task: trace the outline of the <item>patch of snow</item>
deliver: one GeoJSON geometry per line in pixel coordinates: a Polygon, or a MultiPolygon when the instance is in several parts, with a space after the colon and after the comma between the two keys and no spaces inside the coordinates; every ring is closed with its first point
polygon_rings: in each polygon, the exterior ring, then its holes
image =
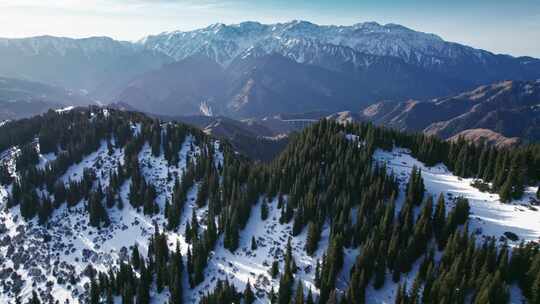
{"type": "Polygon", "coordinates": [[[528,202],[535,194],[536,187],[527,187],[523,198],[509,203],[502,203],[498,194],[482,192],[471,186],[473,179],[457,177],[442,164],[431,167],[425,165],[413,157],[408,150],[396,148],[391,152],[379,150],[375,152],[374,157],[377,161],[386,163],[388,169],[399,179],[402,189],[407,182],[413,166],[421,169],[427,193],[434,196],[435,201],[440,193],[444,193],[449,210],[453,205],[455,198],[461,196],[469,200],[471,211],[469,224],[471,231],[484,236],[493,236],[499,239],[506,232],[512,232],[519,236],[520,240],[513,242],[508,240],[511,245],[517,245],[521,240],[530,241],[538,241],[540,236],[540,212],[528,202]]]}
{"type": "Polygon", "coordinates": [[[55,110],[56,113],[62,113],[70,111],[76,107],[73,106],[69,106],[67,107],[55,110]]]}
{"type": "MultiPolygon", "coordinates": [[[[280,263],[280,269],[283,270],[284,262],[284,256],[288,239],[291,235],[292,223],[284,224],[279,224],[280,211],[277,207],[277,198],[268,203],[269,209],[269,215],[266,221],[261,221],[260,214],[262,198],[252,209],[250,218],[245,228],[241,231],[238,249],[233,253],[223,247],[223,237],[220,238],[206,269],[204,282],[188,292],[188,302],[193,302],[209,290],[213,289],[218,279],[228,279],[230,283],[235,285],[238,290],[243,290],[248,281],[251,283],[258,298],[256,303],[268,303],[267,296],[272,287],[277,292],[279,284],[279,276],[273,280],[269,273],[272,263],[276,258],[280,263]],[[256,240],[258,248],[252,252],[251,248],[251,240],[253,236],[256,240]]],[[[313,256],[307,255],[304,248],[307,235],[307,229],[292,239],[293,254],[298,268],[294,278],[303,282],[306,294],[311,287],[314,296],[318,291],[314,284],[315,269],[317,259],[321,259],[328,245],[329,231],[329,226],[325,224],[318,249],[313,256]]],[[[346,249],[345,254],[345,263],[344,269],[350,269],[358,251],[346,249]]],[[[342,275],[348,277],[348,272],[344,271],[342,275]]],[[[341,275],[337,280],[342,281],[341,275]]]]}

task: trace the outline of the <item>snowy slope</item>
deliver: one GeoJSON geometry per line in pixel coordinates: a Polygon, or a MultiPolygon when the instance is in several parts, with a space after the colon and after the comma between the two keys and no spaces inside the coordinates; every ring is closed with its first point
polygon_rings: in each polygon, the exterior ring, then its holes
{"type": "Polygon", "coordinates": [[[427,192],[437,198],[440,193],[444,193],[448,206],[452,207],[454,198],[461,196],[468,199],[471,207],[470,224],[471,231],[483,236],[492,236],[499,238],[506,232],[512,232],[519,236],[520,240],[516,242],[507,241],[515,245],[521,240],[530,241],[538,241],[540,236],[540,212],[528,202],[535,195],[537,188],[528,187],[525,194],[521,200],[506,204],[500,202],[499,195],[480,191],[470,185],[473,180],[458,177],[452,174],[444,165],[440,164],[433,167],[428,167],[416,159],[406,150],[397,148],[390,152],[378,150],[373,157],[378,161],[386,163],[389,169],[402,181],[401,186],[403,190],[413,166],[421,169],[427,192]]]}
{"type": "Polygon", "coordinates": [[[301,62],[310,62],[313,57],[323,57],[330,54],[337,57],[341,56],[349,61],[355,61],[360,54],[397,57],[411,63],[420,63],[427,66],[433,66],[441,64],[443,60],[455,58],[466,54],[477,59],[492,55],[491,53],[452,43],[446,42],[437,35],[415,31],[400,25],[394,24],[381,25],[375,22],[368,22],[360,23],[350,26],[319,25],[304,21],[295,20],[287,23],[263,24],[256,22],[246,22],[231,25],[215,24],[205,28],[187,32],[177,31],[163,33],[141,39],[139,43],[149,49],[162,52],[178,60],[194,55],[204,54],[222,64],[227,64],[240,55],[258,50],[265,54],[278,53],[301,62]]]}
{"type": "MultiPolygon", "coordinates": [[[[164,201],[171,198],[174,180],[167,180],[167,172],[179,178],[186,166],[186,157],[199,153],[199,148],[194,144],[192,136],[188,136],[179,149],[180,160],[178,166],[169,166],[163,155],[153,158],[149,145],[145,145],[138,156],[146,181],[156,186],[159,195],[157,201],[160,208],[160,214],[150,217],[132,208],[128,201],[129,189],[131,181],[127,180],[122,186],[120,195],[124,207],[120,210],[116,206],[108,210],[111,225],[107,228],[97,229],[89,225],[89,220],[84,200],[75,207],[69,208],[65,205],[55,210],[46,227],[37,224],[37,219],[25,223],[20,215],[19,208],[4,209],[9,188],[0,185],[0,202],[2,206],[0,213],[0,228],[5,234],[0,240],[0,274],[3,290],[0,294],[0,303],[9,303],[14,300],[14,291],[20,291],[22,298],[30,297],[32,289],[43,295],[48,295],[62,303],[68,299],[71,303],[82,303],[87,296],[89,277],[84,274],[88,265],[92,265],[97,271],[105,271],[120,260],[125,260],[131,251],[129,248],[138,243],[142,253],[146,254],[147,242],[150,235],[154,230],[154,222],[161,227],[165,221],[163,214],[164,201]]],[[[108,183],[108,173],[117,169],[117,165],[124,162],[123,149],[115,148],[112,154],[108,154],[107,143],[103,140],[101,146],[97,151],[86,156],[81,162],[70,167],[61,178],[66,184],[71,180],[81,180],[84,169],[91,168],[95,170],[99,182],[104,188],[108,183]]],[[[190,217],[197,191],[197,185],[188,194],[188,202],[183,213],[182,227],[177,231],[182,231],[186,222],[190,217]]],[[[54,154],[39,154],[40,160],[38,167],[42,167],[55,158],[54,154]]],[[[188,246],[180,233],[170,233],[171,240],[180,239],[184,255],[188,246]]],[[[216,165],[224,160],[219,150],[219,142],[215,141],[216,165]]],[[[6,151],[3,155],[3,159],[12,160],[16,151],[6,151]]],[[[136,135],[140,131],[140,126],[134,125],[133,130],[136,135]]],[[[197,211],[201,221],[204,213],[202,209],[197,211]]],[[[175,242],[171,242],[170,246],[174,249],[175,242]]],[[[43,195],[47,190],[42,190],[43,195]]]]}
{"type": "MultiPolygon", "coordinates": [[[[141,172],[147,182],[155,186],[158,195],[156,201],[160,209],[158,214],[149,217],[129,205],[130,178],[125,181],[120,192],[123,208],[114,207],[108,210],[111,223],[109,227],[98,229],[90,226],[84,200],[71,209],[65,205],[55,210],[46,227],[37,224],[37,219],[27,222],[23,220],[17,207],[9,209],[4,208],[10,188],[0,185],[0,303],[11,303],[16,290],[20,291],[23,299],[31,295],[32,290],[36,290],[42,295],[49,295],[60,302],[81,303],[86,299],[89,280],[87,269],[89,264],[101,272],[129,257],[132,245],[137,244],[142,255],[146,257],[149,236],[153,233],[155,225],[162,228],[166,222],[163,214],[165,201],[171,199],[175,177],[180,179],[186,167],[186,159],[201,153],[201,148],[197,146],[194,136],[188,135],[183,143],[178,146],[179,164],[169,164],[163,154],[153,157],[150,144],[144,144],[138,156],[141,172]]],[[[239,249],[234,253],[224,249],[222,236],[218,241],[205,270],[205,280],[193,289],[188,287],[187,276],[184,272],[184,303],[196,303],[201,296],[213,289],[219,279],[227,279],[242,292],[248,280],[254,288],[258,303],[267,303],[270,290],[278,291],[279,278],[272,279],[269,273],[272,262],[277,258],[283,270],[283,257],[288,239],[291,235],[292,223],[279,224],[280,211],[277,207],[277,198],[261,197],[253,207],[247,225],[240,233],[239,249]],[[263,202],[269,205],[269,216],[264,222],[259,218],[263,202]],[[256,239],[258,249],[251,250],[251,237],[256,239]]],[[[403,202],[404,190],[413,166],[421,168],[427,192],[435,197],[444,192],[450,210],[455,197],[462,196],[470,200],[471,210],[470,229],[481,237],[491,236],[502,238],[505,232],[513,232],[523,240],[537,240],[540,236],[540,214],[529,202],[537,188],[528,188],[522,200],[507,204],[501,203],[497,194],[483,193],[469,185],[472,180],[456,177],[443,165],[428,167],[413,157],[407,150],[397,148],[392,151],[376,150],[373,160],[386,163],[388,169],[398,177],[401,191],[397,207],[403,202]]],[[[113,146],[113,152],[109,154],[107,142],[103,140],[98,150],[84,157],[81,162],[70,167],[60,179],[65,183],[74,180],[80,180],[85,169],[92,168],[96,173],[99,183],[104,187],[109,184],[108,173],[117,169],[119,164],[124,164],[124,150],[113,146]]],[[[313,256],[307,255],[304,249],[307,235],[307,229],[292,239],[293,254],[298,268],[295,278],[303,281],[306,295],[310,288],[316,296],[318,292],[314,285],[315,268],[328,246],[330,230],[328,223],[324,225],[318,249],[313,256]]],[[[203,229],[207,220],[208,206],[198,208],[195,203],[199,186],[195,184],[188,193],[179,227],[176,231],[168,231],[168,243],[172,250],[178,241],[184,258],[189,247],[183,234],[194,210],[203,229]]],[[[366,303],[393,303],[397,284],[393,283],[388,273],[384,286],[376,291],[370,285],[366,291],[366,303]]],[[[351,268],[362,249],[344,248],[344,266],[337,277],[336,288],[342,292],[346,290],[351,268]]],[[[221,142],[214,140],[211,146],[215,150],[215,166],[223,164],[223,154],[219,151],[221,142]]],[[[41,154],[38,166],[42,168],[56,158],[55,154],[41,154]]],[[[3,152],[0,158],[12,164],[17,148],[3,152]]],[[[410,273],[401,277],[411,285],[419,266],[418,260],[410,273]]],[[[514,285],[511,289],[512,303],[519,303],[523,295],[514,285]]],[[[154,303],[163,303],[169,294],[166,290],[158,296],[153,290],[154,303]]],[[[359,145],[365,144],[358,136],[349,134],[345,137],[359,145]]],[[[141,124],[132,124],[134,135],[141,133],[141,124]]],[[[40,189],[41,194],[47,194],[46,189],[40,189]]]]}

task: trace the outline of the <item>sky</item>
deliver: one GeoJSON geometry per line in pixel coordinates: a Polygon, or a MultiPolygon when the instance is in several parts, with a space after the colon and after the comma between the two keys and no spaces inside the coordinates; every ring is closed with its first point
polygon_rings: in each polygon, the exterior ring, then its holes
{"type": "Polygon", "coordinates": [[[251,20],[265,23],[284,22],[294,20],[305,20],[320,24],[348,25],[360,22],[375,21],[383,24],[397,23],[420,31],[434,33],[445,39],[498,53],[510,54],[516,56],[532,56],[540,58],[540,0],[430,0],[274,0],[69,0],[0,0],[0,37],[23,37],[45,35],[72,37],[107,36],[122,40],[137,40],[147,35],[174,30],[191,30],[219,22],[228,24],[251,20]]]}

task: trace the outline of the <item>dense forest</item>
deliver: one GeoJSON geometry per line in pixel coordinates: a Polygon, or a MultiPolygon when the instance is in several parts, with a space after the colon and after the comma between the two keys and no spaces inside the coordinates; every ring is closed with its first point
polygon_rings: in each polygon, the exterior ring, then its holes
{"type": "MultiPolygon", "coordinates": [[[[420,134],[408,134],[367,124],[340,124],[325,119],[294,135],[285,149],[276,159],[266,163],[253,162],[237,154],[225,143],[218,147],[224,162],[218,163],[212,139],[197,129],[176,123],[163,123],[140,114],[95,108],[88,108],[59,113],[51,111],[38,117],[8,123],[0,128],[0,152],[14,146],[20,147],[15,160],[16,175],[5,162],[0,167],[0,183],[13,186],[7,208],[18,208],[26,221],[35,218],[44,226],[57,207],[85,204],[91,226],[106,228],[110,223],[109,210],[124,207],[119,192],[124,182],[130,178],[129,203],[143,214],[164,214],[168,224],[156,228],[148,241],[148,252],[144,257],[134,245],[129,260],[105,272],[95,272],[92,277],[89,295],[89,303],[113,303],[114,297],[121,297],[123,303],[150,303],[152,287],[160,294],[167,290],[169,304],[183,302],[182,278],[186,275],[191,288],[203,282],[208,259],[221,237],[225,248],[232,252],[238,250],[240,234],[251,216],[259,216],[262,222],[268,217],[266,202],[277,197],[281,223],[292,223],[291,238],[307,229],[305,252],[311,256],[319,247],[324,225],[330,226],[329,244],[315,271],[316,290],[306,290],[296,277],[297,267],[289,240],[282,262],[273,264],[268,270],[279,282],[279,288],[267,295],[272,303],[366,303],[365,292],[368,284],[379,290],[390,280],[400,284],[396,291],[396,303],[508,303],[510,285],[518,285],[531,303],[540,303],[540,248],[537,243],[523,243],[516,247],[496,245],[496,239],[478,240],[468,229],[470,208],[468,200],[458,197],[449,205],[444,195],[432,197],[426,193],[421,170],[413,168],[402,202],[398,200],[399,192],[398,181],[383,164],[373,161],[373,153],[378,149],[406,148],[427,165],[442,163],[458,176],[476,178],[475,186],[483,191],[498,192],[503,202],[522,197],[525,185],[536,185],[540,180],[540,144],[507,149],[469,144],[465,141],[447,142],[420,134]],[[156,203],[157,189],[146,181],[137,157],[145,143],[150,144],[153,156],[163,155],[170,164],[178,164],[178,149],[188,135],[193,136],[201,152],[187,161],[186,169],[180,178],[174,177],[173,192],[162,211],[156,203]],[[101,184],[95,172],[86,169],[80,181],[66,184],[59,179],[66,170],[97,149],[105,141],[109,149],[123,148],[124,160],[116,171],[109,173],[107,185],[101,184]],[[181,255],[178,243],[172,249],[167,243],[167,231],[177,231],[188,192],[195,184],[199,184],[196,201],[198,207],[209,206],[204,229],[194,214],[183,234],[190,247],[185,257],[181,255]],[[336,288],[336,278],[343,266],[343,248],[359,248],[360,252],[351,270],[347,289],[340,293],[336,288]],[[57,159],[38,169],[39,153],[57,153],[57,159]],[[400,280],[402,275],[411,271],[416,263],[420,265],[414,283],[400,280]],[[261,197],[263,201],[260,215],[251,215],[251,210],[261,197]],[[349,133],[358,136],[359,140],[350,140],[349,133]]],[[[241,291],[227,281],[219,281],[214,289],[201,299],[201,303],[251,303],[256,300],[250,282],[241,291]]]]}

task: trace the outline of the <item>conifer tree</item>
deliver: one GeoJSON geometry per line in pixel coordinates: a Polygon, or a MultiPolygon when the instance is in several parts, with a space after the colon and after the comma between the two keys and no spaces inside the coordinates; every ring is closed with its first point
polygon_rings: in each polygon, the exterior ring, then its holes
{"type": "Polygon", "coordinates": [[[308,255],[311,255],[316,251],[320,237],[321,232],[318,224],[312,221],[311,220],[308,226],[308,232],[305,247],[306,253],[308,253],[308,255]]]}
{"type": "Polygon", "coordinates": [[[252,290],[250,282],[248,280],[243,296],[245,304],[252,304],[255,300],[255,296],[252,290]]]}
{"type": "Polygon", "coordinates": [[[139,269],[140,263],[140,256],[139,252],[138,247],[136,244],[133,248],[132,252],[131,261],[132,264],[134,269],[137,270],[139,269]]]}
{"type": "Polygon", "coordinates": [[[268,217],[269,210],[268,209],[268,204],[265,198],[265,200],[262,201],[261,206],[260,213],[260,217],[262,221],[265,221],[268,217]]]}
{"type": "Polygon", "coordinates": [[[100,293],[99,286],[95,280],[96,279],[92,278],[90,284],[90,296],[89,303],[92,304],[99,304],[100,302],[100,293]]]}
{"type": "Polygon", "coordinates": [[[34,290],[32,290],[32,298],[29,299],[28,304],[40,304],[41,302],[38,296],[36,291],[34,290]]]}
{"type": "Polygon", "coordinates": [[[256,240],[254,236],[252,236],[251,243],[251,250],[253,251],[257,250],[257,244],[256,240]]]}
{"type": "Polygon", "coordinates": [[[441,193],[438,198],[434,216],[433,217],[433,228],[435,237],[439,247],[439,249],[442,249],[446,241],[445,229],[444,228],[446,221],[446,209],[444,195],[441,193]]]}
{"type": "Polygon", "coordinates": [[[276,278],[279,273],[279,262],[276,260],[274,260],[271,266],[270,273],[270,274],[272,278],[276,278]]]}
{"type": "Polygon", "coordinates": [[[310,288],[308,292],[307,298],[305,303],[308,304],[314,304],[313,296],[311,288],[310,288]]]}
{"type": "Polygon", "coordinates": [[[294,304],[304,304],[304,289],[303,285],[301,281],[298,281],[296,290],[294,304]]]}

